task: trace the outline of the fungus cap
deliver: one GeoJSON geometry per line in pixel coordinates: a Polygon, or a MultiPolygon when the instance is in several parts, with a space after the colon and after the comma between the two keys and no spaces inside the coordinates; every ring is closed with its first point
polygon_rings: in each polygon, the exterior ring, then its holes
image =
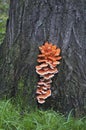
{"type": "Polygon", "coordinates": [[[37,95],[37,100],[41,99],[45,99],[49,97],[50,95],[51,97],[51,90],[47,90],[45,94],[43,94],[37,95]]]}
{"type": "Polygon", "coordinates": [[[38,98],[38,102],[41,104],[45,103],[45,100],[40,98],[39,100],[38,98]]]}
{"type": "Polygon", "coordinates": [[[48,80],[49,79],[55,76],[53,75],[55,74],[46,74],[45,76],[44,74],[44,79],[48,80]]]}
{"type": "Polygon", "coordinates": [[[57,68],[54,68],[52,69],[48,67],[46,67],[46,72],[45,69],[36,70],[36,71],[39,75],[43,76],[47,74],[53,74],[58,72],[57,68]]]}

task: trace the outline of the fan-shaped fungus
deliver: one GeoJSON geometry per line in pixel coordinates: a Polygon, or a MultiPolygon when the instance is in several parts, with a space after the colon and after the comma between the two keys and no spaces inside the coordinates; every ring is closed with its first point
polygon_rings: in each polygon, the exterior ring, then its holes
{"type": "Polygon", "coordinates": [[[37,60],[39,64],[40,65],[36,66],[36,71],[38,75],[39,73],[40,77],[40,82],[39,80],[36,92],[37,95],[36,98],[37,99],[40,104],[41,102],[41,104],[45,102],[45,99],[49,97],[50,95],[51,97],[51,85],[52,81],[51,78],[54,77],[55,74],[58,73],[58,68],[57,70],[56,66],[61,63],[59,61],[61,58],[61,56],[59,56],[61,51],[60,48],[56,47],[56,45],[54,45],[51,43],[45,42],[45,44],[39,47],[39,49],[41,53],[41,54],[38,55],[38,59],[37,60]]]}

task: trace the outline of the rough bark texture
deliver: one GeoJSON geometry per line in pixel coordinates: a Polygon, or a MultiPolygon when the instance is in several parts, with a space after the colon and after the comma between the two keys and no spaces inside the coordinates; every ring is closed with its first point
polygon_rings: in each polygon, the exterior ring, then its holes
{"type": "Polygon", "coordinates": [[[35,71],[36,62],[38,53],[39,53],[38,46],[43,45],[44,41],[48,41],[59,46],[62,50],[62,54],[61,54],[63,58],[59,67],[59,73],[55,75],[53,79],[52,88],[52,97],[48,98],[45,104],[40,106],[45,108],[49,108],[53,107],[55,110],[59,110],[62,112],[69,112],[72,108],[76,114],[85,114],[86,102],[86,16],[86,0],[24,0],[11,0],[10,4],[9,19],[7,23],[7,30],[5,39],[3,43],[0,48],[0,95],[5,94],[9,96],[15,96],[16,94],[21,92],[22,97],[27,101],[28,105],[36,105],[35,94],[36,87],[38,79],[38,76],[35,71]]]}

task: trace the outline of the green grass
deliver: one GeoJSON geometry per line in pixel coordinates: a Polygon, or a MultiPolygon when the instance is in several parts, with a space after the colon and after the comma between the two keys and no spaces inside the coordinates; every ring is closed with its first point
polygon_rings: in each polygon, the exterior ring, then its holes
{"type": "Polygon", "coordinates": [[[86,130],[86,118],[76,119],[72,117],[71,118],[71,114],[68,115],[68,117],[64,117],[64,115],[63,115],[58,112],[56,112],[52,110],[45,111],[36,109],[31,110],[33,111],[26,112],[28,111],[23,111],[23,113],[21,113],[20,108],[16,108],[16,106],[12,105],[11,101],[9,100],[5,101],[0,101],[0,130],[86,130]]]}

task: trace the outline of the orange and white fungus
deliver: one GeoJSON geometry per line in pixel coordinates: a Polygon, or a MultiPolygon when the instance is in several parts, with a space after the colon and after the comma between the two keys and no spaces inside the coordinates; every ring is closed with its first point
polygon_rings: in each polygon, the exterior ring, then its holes
{"type": "Polygon", "coordinates": [[[38,102],[39,103],[41,104],[45,102],[45,98],[46,100],[50,95],[51,97],[51,86],[52,80],[51,80],[54,76],[57,72],[58,73],[57,65],[61,64],[60,63],[59,60],[61,59],[60,52],[61,52],[60,48],[56,47],[56,45],[51,44],[53,43],[45,42],[45,44],[43,44],[43,45],[39,47],[40,52],[41,52],[38,56],[37,62],[40,64],[37,66],[36,67],[36,71],[38,75],[39,73],[40,77],[40,81],[38,83],[36,93],[36,98],[38,102]]]}

